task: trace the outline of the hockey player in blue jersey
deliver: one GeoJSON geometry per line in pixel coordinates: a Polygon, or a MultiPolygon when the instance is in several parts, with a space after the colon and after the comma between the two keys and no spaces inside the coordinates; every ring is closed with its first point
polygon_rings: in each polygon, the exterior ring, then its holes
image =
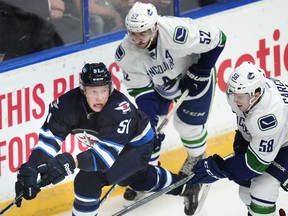
{"type": "MultiPolygon", "coordinates": [[[[237,117],[237,129],[234,141],[234,155],[225,160],[216,154],[200,161],[193,167],[194,176],[190,183],[211,183],[223,178],[227,178],[234,181],[240,185],[239,190],[239,194],[241,199],[248,208],[248,216],[277,216],[276,207],[276,203],[279,193],[279,187],[288,191],[288,107],[288,86],[275,78],[266,78],[264,70],[248,62],[244,62],[232,72],[228,81],[226,91],[228,102],[237,117]]],[[[278,215],[285,216],[284,210],[280,210],[278,215]]]]}
{"type": "MultiPolygon", "coordinates": [[[[182,176],[174,174],[159,166],[156,167],[148,164],[156,138],[148,117],[134,106],[124,94],[113,88],[112,76],[103,63],[84,64],[80,77],[80,86],[66,93],[50,104],[48,114],[39,134],[39,139],[37,144],[33,149],[28,161],[19,168],[15,187],[17,196],[23,192],[23,197],[28,200],[34,199],[42,186],[56,184],[61,181],[67,176],[73,173],[76,168],[80,170],[76,175],[74,183],[74,192],[75,196],[72,213],[74,215],[96,216],[98,212],[102,188],[107,185],[118,184],[122,186],[127,186],[140,191],[157,191],[181,179],[182,176]],[[88,150],[81,152],[75,157],[67,153],[59,154],[63,142],[68,134],[73,134],[84,143],[90,147],[88,150]],[[37,175],[41,173],[41,182],[37,185],[37,175]]],[[[169,194],[182,196],[186,197],[185,210],[186,215],[193,215],[194,188],[188,184],[172,190],[169,194]]],[[[21,200],[16,206],[21,206],[21,200]]]]}
{"type": "MultiPolygon", "coordinates": [[[[206,148],[208,133],[205,125],[211,109],[216,77],[213,72],[213,68],[226,43],[226,36],[220,29],[212,25],[197,22],[190,18],[163,16],[159,16],[154,5],[136,2],[126,16],[125,22],[128,33],[117,48],[115,56],[115,60],[123,71],[124,78],[123,82],[125,85],[129,94],[134,97],[139,109],[145,112],[150,118],[152,126],[156,129],[159,116],[165,116],[172,101],[180,97],[185,90],[189,89],[189,94],[185,101],[181,104],[173,118],[174,127],[179,134],[188,156],[179,173],[183,175],[187,175],[191,174],[191,169],[197,160],[204,158],[206,148]]],[[[152,164],[157,164],[162,139],[164,135],[160,135],[158,141],[158,146],[156,146],[150,162],[152,164]]],[[[128,188],[124,195],[125,200],[133,200],[137,194],[128,188]]],[[[199,200],[195,198],[195,203],[199,200]]],[[[200,187],[196,186],[200,191],[200,187]]]]}

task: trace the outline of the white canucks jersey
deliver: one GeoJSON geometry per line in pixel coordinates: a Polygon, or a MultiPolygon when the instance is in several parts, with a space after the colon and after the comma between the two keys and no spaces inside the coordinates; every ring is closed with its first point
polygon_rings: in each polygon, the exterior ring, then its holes
{"type": "Polygon", "coordinates": [[[181,94],[179,87],[179,81],[193,63],[197,63],[201,53],[207,52],[213,49],[221,43],[221,30],[216,27],[199,23],[189,18],[167,17],[162,17],[160,16],[157,21],[159,29],[158,34],[157,44],[156,48],[150,51],[147,49],[139,49],[130,39],[128,35],[126,35],[116,52],[115,60],[122,69],[124,74],[124,83],[129,91],[154,85],[153,86],[156,91],[165,98],[169,99],[173,99],[177,97],[181,94]]]}
{"type": "Polygon", "coordinates": [[[262,95],[260,100],[247,114],[240,111],[235,104],[228,100],[230,105],[237,116],[237,125],[238,129],[246,140],[250,142],[247,152],[246,165],[255,172],[261,174],[275,158],[280,148],[288,145],[288,87],[279,80],[271,78],[267,78],[264,94],[262,95]]]}

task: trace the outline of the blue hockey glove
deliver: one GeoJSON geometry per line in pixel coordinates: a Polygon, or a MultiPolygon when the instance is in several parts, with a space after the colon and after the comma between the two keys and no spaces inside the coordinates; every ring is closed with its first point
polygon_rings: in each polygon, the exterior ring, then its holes
{"type": "Polygon", "coordinates": [[[209,82],[210,78],[210,70],[203,70],[199,69],[194,65],[192,65],[188,70],[188,71],[185,75],[180,81],[180,87],[182,94],[187,88],[189,91],[189,96],[195,96],[201,93],[205,88],[209,82]]]}
{"type": "Polygon", "coordinates": [[[221,170],[219,166],[220,163],[224,161],[219,155],[215,154],[214,155],[209,157],[206,159],[199,160],[194,166],[191,171],[196,175],[187,183],[192,185],[202,183],[212,183],[222,178],[223,178],[227,177],[225,171],[221,170]]]}
{"type": "Polygon", "coordinates": [[[233,144],[234,153],[236,154],[245,153],[248,147],[249,143],[250,142],[246,141],[239,130],[236,130],[236,131],[233,144]]]}
{"type": "Polygon", "coordinates": [[[65,176],[67,176],[74,173],[75,165],[75,163],[72,155],[68,153],[64,153],[58,155],[51,159],[49,161],[38,166],[38,170],[41,175],[41,180],[40,184],[41,186],[45,186],[51,184],[56,184],[63,180],[64,180],[65,176]]]}
{"type": "MultiPolygon", "coordinates": [[[[36,197],[38,192],[40,192],[40,189],[37,184],[37,179],[38,173],[37,168],[34,164],[30,162],[25,162],[27,163],[22,164],[18,171],[17,178],[17,182],[15,183],[15,187],[16,197],[22,192],[23,192],[23,196],[26,200],[30,200],[35,198],[36,197]]],[[[18,203],[16,203],[17,208],[18,207],[22,207],[21,206],[22,199],[20,199],[18,203]]]]}

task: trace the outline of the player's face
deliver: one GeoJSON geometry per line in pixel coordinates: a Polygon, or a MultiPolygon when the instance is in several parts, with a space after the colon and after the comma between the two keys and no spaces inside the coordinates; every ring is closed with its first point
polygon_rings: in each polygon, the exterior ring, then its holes
{"type": "Polygon", "coordinates": [[[230,95],[231,99],[231,101],[233,101],[242,112],[244,112],[248,110],[250,108],[251,104],[251,99],[249,95],[250,94],[244,93],[246,94],[242,94],[232,93],[232,95],[230,95]]]}
{"type": "Polygon", "coordinates": [[[141,49],[145,49],[148,45],[151,39],[151,38],[153,35],[152,36],[152,32],[149,28],[148,30],[141,32],[132,32],[130,31],[128,32],[130,37],[132,41],[137,47],[141,49]]]}
{"type": "Polygon", "coordinates": [[[84,94],[86,97],[87,102],[91,108],[94,112],[100,112],[103,108],[107,102],[109,97],[110,91],[109,85],[104,85],[106,86],[95,86],[91,87],[87,86],[85,89],[84,94]]]}

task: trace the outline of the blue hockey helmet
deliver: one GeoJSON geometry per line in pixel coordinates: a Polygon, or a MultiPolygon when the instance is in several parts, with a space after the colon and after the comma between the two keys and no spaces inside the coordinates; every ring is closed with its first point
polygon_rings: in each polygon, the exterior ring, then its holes
{"type": "Polygon", "coordinates": [[[83,68],[82,69],[80,77],[80,89],[84,91],[86,86],[100,86],[109,85],[112,92],[112,76],[111,72],[107,69],[104,63],[100,62],[101,63],[94,63],[88,64],[90,63],[85,64],[83,68]]]}

